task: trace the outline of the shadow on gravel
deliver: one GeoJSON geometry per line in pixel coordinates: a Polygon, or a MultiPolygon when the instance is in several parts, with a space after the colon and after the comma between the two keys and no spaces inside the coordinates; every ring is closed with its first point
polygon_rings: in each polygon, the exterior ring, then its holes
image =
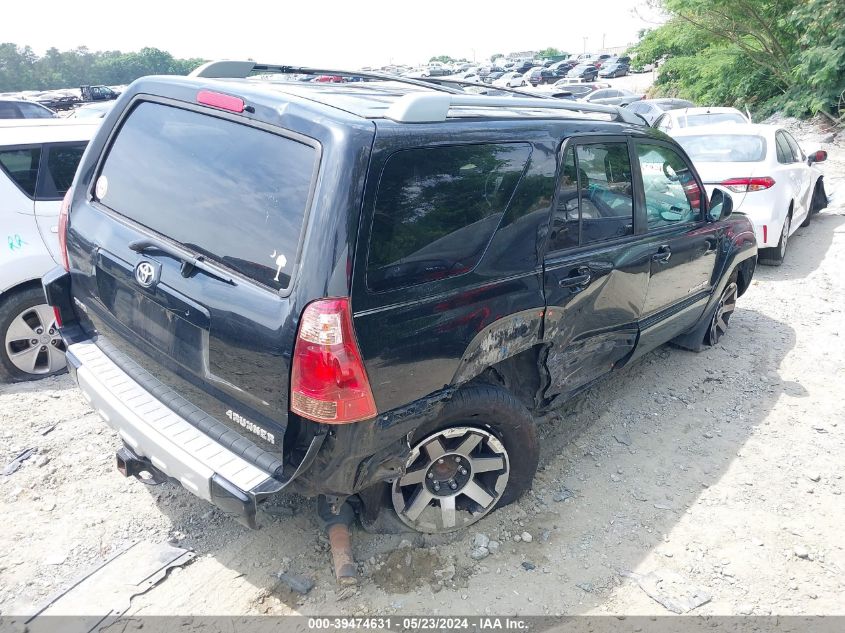
{"type": "Polygon", "coordinates": [[[845,216],[838,212],[823,211],[813,217],[809,227],[799,229],[788,241],[787,252],[783,263],[780,267],[766,266],[758,266],[754,278],[770,281],[786,281],[805,278],[817,269],[823,260],[833,241],[835,232],[842,232],[841,228],[845,223],[845,216]]]}
{"type": "MultiPolygon", "coordinates": [[[[660,545],[704,490],[717,482],[741,454],[746,440],[765,420],[780,397],[807,397],[807,391],[798,383],[781,381],[776,372],[796,340],[793,328],[755,310],[743,310],[741,298],[727,334],[717,346],[697,354],[665,345],[588,391],[582,398],[560,410],[560,417],[541,426],[542,444],[541,468],[546,468],[532,494],[540,500],[539,529],[547,532],[561,581],[552,604],[546,605],[555,612],[579,612],[581,601],[592,606],[621,581],[620,574],[636,569],[645,556],[660,545]],[[553,502],[571,493],[575,496],[561,503],[553,502]]],[[[522,584],[543,578],[522,577],[522,584]]]]}

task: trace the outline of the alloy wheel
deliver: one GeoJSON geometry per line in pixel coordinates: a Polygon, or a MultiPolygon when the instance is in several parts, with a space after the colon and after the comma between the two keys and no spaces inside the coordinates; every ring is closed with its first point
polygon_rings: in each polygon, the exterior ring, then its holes
{"type": "Polygon", "coordinates": [[[53,309],[44,303],[25,309],[12,320],[5,334],[5,351],[8,358],[17,369],[28,374],[39,375],[48,375],[64,369],[66,365],[66,348],[58,330],[53,309]]]}
{"type": "Polygon", "coordinates": [[[464,528],[482,518],[496,506],[506,489],[510,471],[508,454],[500,440],[487,430],[471,427],[455,427],[436,432],[423,439],[413,447],[406,466],[406,473],[392,484],[392,502],[397,515],[407,525],[416,531],[432,533],[448,532],[464,528]]]}
{"type": "Polygon", "coordinates": [[[735,310],[737,295],[737,284],[732,282],[724,290],[714,313],[709,332],[709,341],[710,345],[716,345],[720,339],[726,332],[730,318],[735,310]]]}

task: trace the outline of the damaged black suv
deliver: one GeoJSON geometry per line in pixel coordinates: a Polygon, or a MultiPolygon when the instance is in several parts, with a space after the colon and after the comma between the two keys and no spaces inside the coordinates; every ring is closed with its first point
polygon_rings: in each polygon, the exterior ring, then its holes
{"type": "Polygon", "coordinates": [[[370,75],[345,85],[285,81],[298,68],[220,61],[200,68],[190,76],[139,79],[123,94],[90,145],[62,210],[60,232],[65,264],[43,279],[67,344],[68,365],[91,405],[119,435],[118,467],[124,474],[171,479],[255,528],[257,504],[284,489],[325,498],[337,512],[348,499],[366,526],[379,526],[393,518],[420,532],[462,529],[530,487],[539,458],[534,418],[668,340],[696,350],[717,343],[754,272],[757,250],[751,226],[720,190],[709,199],[691,162],[675,141],[644,126],[624,109],[543,99],[470,95],[452,88],[370,75]]]}

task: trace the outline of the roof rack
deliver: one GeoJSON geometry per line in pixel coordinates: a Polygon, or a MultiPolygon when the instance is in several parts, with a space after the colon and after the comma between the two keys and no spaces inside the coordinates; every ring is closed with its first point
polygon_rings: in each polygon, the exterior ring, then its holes
{"type": "Polygon", "coordinates": [[[297,66],[266,64],[251,61],[229,60],[207,62],[195,69],[187,76],[206,78],[247,78],[253,73],[305,74],[326,75],[334,75],[348,77],[359,77],[372,80],[398,82],[456,94],[464,94],[462,90],[448,86],[437,86],[424,80],[383,73],[364,71],[354,71],[297,66]]]}
{"type": "Polygon", "coordinates": [[[388,107],[384,116],[396,122],[409,123],[440,122],[447,119],[451,108],[458,107],[489,108],[511,108],[543,110],[559,110],[583,113],[595,113],[609,115],[613,121],[642,125],[642,120],[634,113],[620,107],[585,103],[576,103],[554,99],[547,99],[531,97],[497,97],[478,95],[430,94],[418,93],[403,95],[388,107]]]}
{"type": "Polygon", "coordinates": [[[491,84],[486,84],[459,78],[453,78],[446,75],[441,77],[424,77],[419,80],[427,83],[445,86],[459,86],[480,88],[495,93],[504,93],[518,95],[525,97],[547,99],[553,98],[552,96],[538,93],[534,93],[518,89],[495,86],[491,84]]]}
{"type": "Polygon", "coordinates": [[[257,63],[253,61],[223,60],[209,62],[193,70],[188,76],[207,78],[245,78],[254,72],[264,72],[288,74],[313,74],[358,77],[381,81],[399,82],[426,88],[438,92],[404,94],[392,103],[384,113],[385,118],[402,123],[445,122],[452,107],[494,108],[552,110],[609,115],[613,121],[642,125],[644,120],[633,112],[621,107],[534,97],[497,97],[481,95],[467,95],[463,90],[423,80],[378,73],[257,63]]]}

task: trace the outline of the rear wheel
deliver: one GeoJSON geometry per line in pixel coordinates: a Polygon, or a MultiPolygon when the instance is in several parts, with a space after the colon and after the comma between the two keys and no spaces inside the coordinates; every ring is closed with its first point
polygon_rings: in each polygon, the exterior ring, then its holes
{"type": "Polygon", "coordinates": [[[59,333],[52,308],[46,304],[44,294],[40,286],[13,293],[0,304],[0,340],[4,344],[0,350],[0,379],[17,382],[39,379],[62,371],[66,368],[65,345],[59,333]]]}
{"type": "Polygon", "coordinates": [[[405,525],[418,532],[437,533],[456,531],[475,523],[495,508],[513,502],[530,486],[536,470],[539,454],[534,420],[522,404],[503,389],[489,385],[474,385],[460,390],[445,407],[439,421],[415,434],[405,474],[392,483],[390,496],[394,512],[405,525]]]}
{"type": "Polygon", "coordinates": [[[786,252],[788,243],[792,217],[790,212],[785,219],[780,238],[777,246],[773,248],[760,249],[759,260],[761,264],[776,266],[780,266],[783,262],[786,252]]]}

